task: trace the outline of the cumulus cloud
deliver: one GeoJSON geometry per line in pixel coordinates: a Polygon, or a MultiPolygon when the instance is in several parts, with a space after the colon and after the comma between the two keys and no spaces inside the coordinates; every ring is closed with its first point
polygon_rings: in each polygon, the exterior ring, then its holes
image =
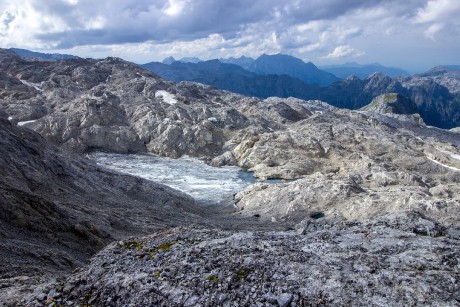
{"type": "Polygon", "coordinates": [[[243,0],[141,0],[133,1],[119,0],[103,1],[81,0],[25,0],[20,3],[14,0],[6,0],[9,6],[20,12],[15,16],[25,16],[22,20],[18,20],[22,28],[36,34],[40,41],[62,47],[68,47],[96,43],[105,44],[153,41],[166,42],[177,40],[191,40],[205,37],[217,33],[227,38],[235,37],[242,29],[252,24],[268,24],[274,28],[286,28],[314,20],[326,20],[335,18],[353,10],[367,8],[383,1],[350,0],[298,1],[255,0],[251,1],[243,0]],[[49,28],[32,23],[28,25],[25,20],[34,20],[37,15],[54,24],[49,28]]]}
{"type": "MultiPolygon", "coordinates": [[[[2,0],[0,4],[0,46],[60,51],[87,56],[115,55],[139,62],[161,59],[162,55],[185,56],[199,56],[205,59],[226,56],[238,56],[242,55],[257,56],[263,53],[286,53],[314,61],[330,61],[361,56],[363,60],[392,62],[388,55],[399,48],[407,52],[413,48],[429,47],[433,39],[444,44],[444,53],[459,48],[458,34],[460,26],[460,2],[456,0],[326,0],[319,1],[299,0],[145,0],[21,0],[2,0]]],[[[440,50],[433,50],[433,62],[435,54],[440,50]]],[[[400,62],[405,57],[397,57],[400,62]]],[[[408,55],[407,60],[414,61],[408,55]]]]}
{"type": "MultiPolygon", "coordinates": [[[[424,36],[434,41],[436,40],[435,35],[443,29],[446,28],[456,29],[460,26],[460,22],[458,18],[460,14],[460,1],[456,0],[431,0],[426,3],[426,5],[418,10],[416,15],[414,18],[414,22],[418,24],[424,24],[429,25],[424,32],[424,36]]],[[[452,31],[458,34],[458,30],[456,31],[452,31]]]]}
{"type": "Polygon", "coordinates": [[[348,56],[354,57],[358,57],[364,54],[364,53],[355,49],[348,45],[340,45],[342,46],[337,46],[332,52],[323,57],[323,58],[330,59],[342,58],[348,56]]]}
{"type": "Polygon", "coordinates": [[[432,24],[428,29],[424,31],[424,35],[434,41],[436,40],[435,38],[435,34],[444,28],[444,26],[443,24],[435,23],[436,24],[432,24]]]}
{"type": "Polygon", "coordinates": [[[418,10],[415,19],[415,21],[419,23],[434,22],[448,20],[452,18],[458,18],[460,10],[460,1],[456,0],[431,0],[427,2],[426,6],[418,10]]]}

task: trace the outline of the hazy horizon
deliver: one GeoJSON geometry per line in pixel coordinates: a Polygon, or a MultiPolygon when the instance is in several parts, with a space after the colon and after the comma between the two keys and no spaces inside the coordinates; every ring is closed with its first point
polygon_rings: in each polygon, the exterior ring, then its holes
{"type": "Polygon", "coordinates": [[[402,2],[394,0],[335,0],[315,1],[289,0],[281,2],[273,0],[254,0],[250,2],[239,0],[140,0],[136,1],[118,0],[107,1],[71,0],[26,0],[21,3],[11,0],[0,3],[0,46],[4,48],[22,48],[38,52],[71,54],[83,57],[101,58],[115,56],[137,63],[160,61],[169,56],[177,58],[196,56],[203,60],[244,56],[256,58],[264,53],[269,54],[284,53],[321,66],[357,62],[362,64],[375,63],[390,67],[397,67],[412,73],[425,71],[437,65],[459,65],[460,43],[460,0],[410,0],[402,2]]]}

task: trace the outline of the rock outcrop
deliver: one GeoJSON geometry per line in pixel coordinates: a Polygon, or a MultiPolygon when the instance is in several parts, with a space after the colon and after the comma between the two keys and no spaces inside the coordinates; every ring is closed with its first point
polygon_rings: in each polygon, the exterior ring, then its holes
{"type": "Polygon", "coordinates": [[[430,79],[441,85],[445,87],[452,93],[460,93],[460,66],[437,66],[424,73],[414,76],[414,78],[426,79],[430,79]]]}
{"type": "Polygon", "coordinates": [[[458,305],[460,298],[458,275],[460,271],[460,228],[447,228],[420,214],[408,212],[399,214],[387,214],[379,218],[360,223],[331,222],[324,219],[306,220],[298,224],[295,231],[283,232],[238,232],[222,231],[199,228],[178,228],[141,238],[136,238],[112,244],[97,255],[88,266],[80,269],[62,282],[38,289],[25,300],[25,304],[49,304],[122,306],[126,305],[193,306],[202,305],[207,306],[258,305],[262,306],[385,305],[399,306],[412,305],[458,305]]]}
{"type": "Polygon", "coordinates": [[[417,113],[418,109],[416,104],[406,97],[396,93],[387,93],[379,96],[373,99],[371,103],[364,107],[359,110],[365,111],[374,112],[385,114],[397,114],[408,115],[417,113]]]}

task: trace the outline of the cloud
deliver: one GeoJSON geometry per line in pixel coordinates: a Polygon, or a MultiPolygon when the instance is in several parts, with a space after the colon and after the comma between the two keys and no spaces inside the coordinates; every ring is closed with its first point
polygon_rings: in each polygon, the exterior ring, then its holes
{"type": "Polygon", "coordinates": [[[15,17],[14,16],[11,12],[7,11],[4,11],[0,16],[0,31],[4,32],[8,30],[9,26],[9,24],[13,21],[15,17]]]}
{"type": "Polygon", "coordinates": [[[425,32],[424,30],[424,35],[428,38],[429,38],[434,41],[436,40],[435,38],[435,34],[444,28],[444,25],[439,23],[434,23],[436,24],[432,24],[425,32]]]}
{"type": "Polygon", "coordinates": [[[170,54],[176,57],[197,56],[205,59],[241,55],[257,56],[263,53],[285,53],[315,61],[347,60],[359,56],[364,60],[372,62],[381,61],[394,65],[417,60],[411,54],[430,48],[432,61],[443,55],[447,58],[455,59],[454,50],[460,50],[458,37],[460,29],[460,0],[324,0],[320,1],[300,0],[135,0],[21,0],[2,0],[0,4],[0,46],[73,53],[84,56],[115,55],[139,62],[157,60],[170,54]],[[442,50],[433,48],[433,39],[444,46],[442,50]],[[397,51],[408,54],[395,56],[397,51]]]}
{"type": "Polygon", "coordinates": [[[385,1],[370,0],[325,0],[320,2],[292,0],[287,1],[267,0],[192,0],[139,0],[135,1],[119,0],[104,1],[82,0],[25,0],[19,3],[15,0],[6,0],[9,6],[21,11],[21,15],[25,17],[17,25],[35,34],[37,39],[47,45],[53,44],[58,47],[69,47],[87,44],[94,44],[96,39],[101,44],[125,43],[150,41],[169,42],[176,40],[187,40],[200,39],[216,33],[228,38],[233,38],[245,28],[253,24],[269,25],[273,32],[316,20],[330,20],[354,10],[367,8],[385,1]],[[53,27],[48,28],[35,24],[28,25],[26,20],[38,15],[43,19],[59,25],[60,28],[53,27]],[[125,35],[119,34],[124,31],[125,35]]]}
{"type": "Polygon", "coordinates": [[[449,20],[453,18],[457,19],[459,15],[460,11],[460,1],[456,0],[431,0],[427,2],[426,6],[418,10],[415,18],[415,22],[420,23],[434,22],[443,21],[449,20]]]}
{"type": "Polygon", "coordinates": [[[322,58],[329,59],[334,59],[346,57],[348,56],[353,57],[358,57],[364,55],[364,53],[355,49],[348,45],[344,45],[340,46],[337,46],[332,52],[322,58]]]}

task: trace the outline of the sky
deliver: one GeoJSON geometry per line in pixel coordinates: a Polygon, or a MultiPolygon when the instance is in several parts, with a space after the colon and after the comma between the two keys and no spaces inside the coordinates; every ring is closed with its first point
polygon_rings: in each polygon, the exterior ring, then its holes
{"type": "Polygon", "coordinates": [[[451,64],[460,64],[460,0],[249,0],[9,0],[0,0],[0,47],[5,48],[17,47],[42,52],[68,53],[84,57],[102,58],[109,56],[116,56],[137,63],[159,61],[170,55],[177,59],[195,56],[205,60],[209,59],[245,56],[257,57],[264,53],[269,54],[283,53],[295,56],[320,66],[349,62],[374,63],[406,69],[410,72],[421,72],[438,65],[451,64]]]}

